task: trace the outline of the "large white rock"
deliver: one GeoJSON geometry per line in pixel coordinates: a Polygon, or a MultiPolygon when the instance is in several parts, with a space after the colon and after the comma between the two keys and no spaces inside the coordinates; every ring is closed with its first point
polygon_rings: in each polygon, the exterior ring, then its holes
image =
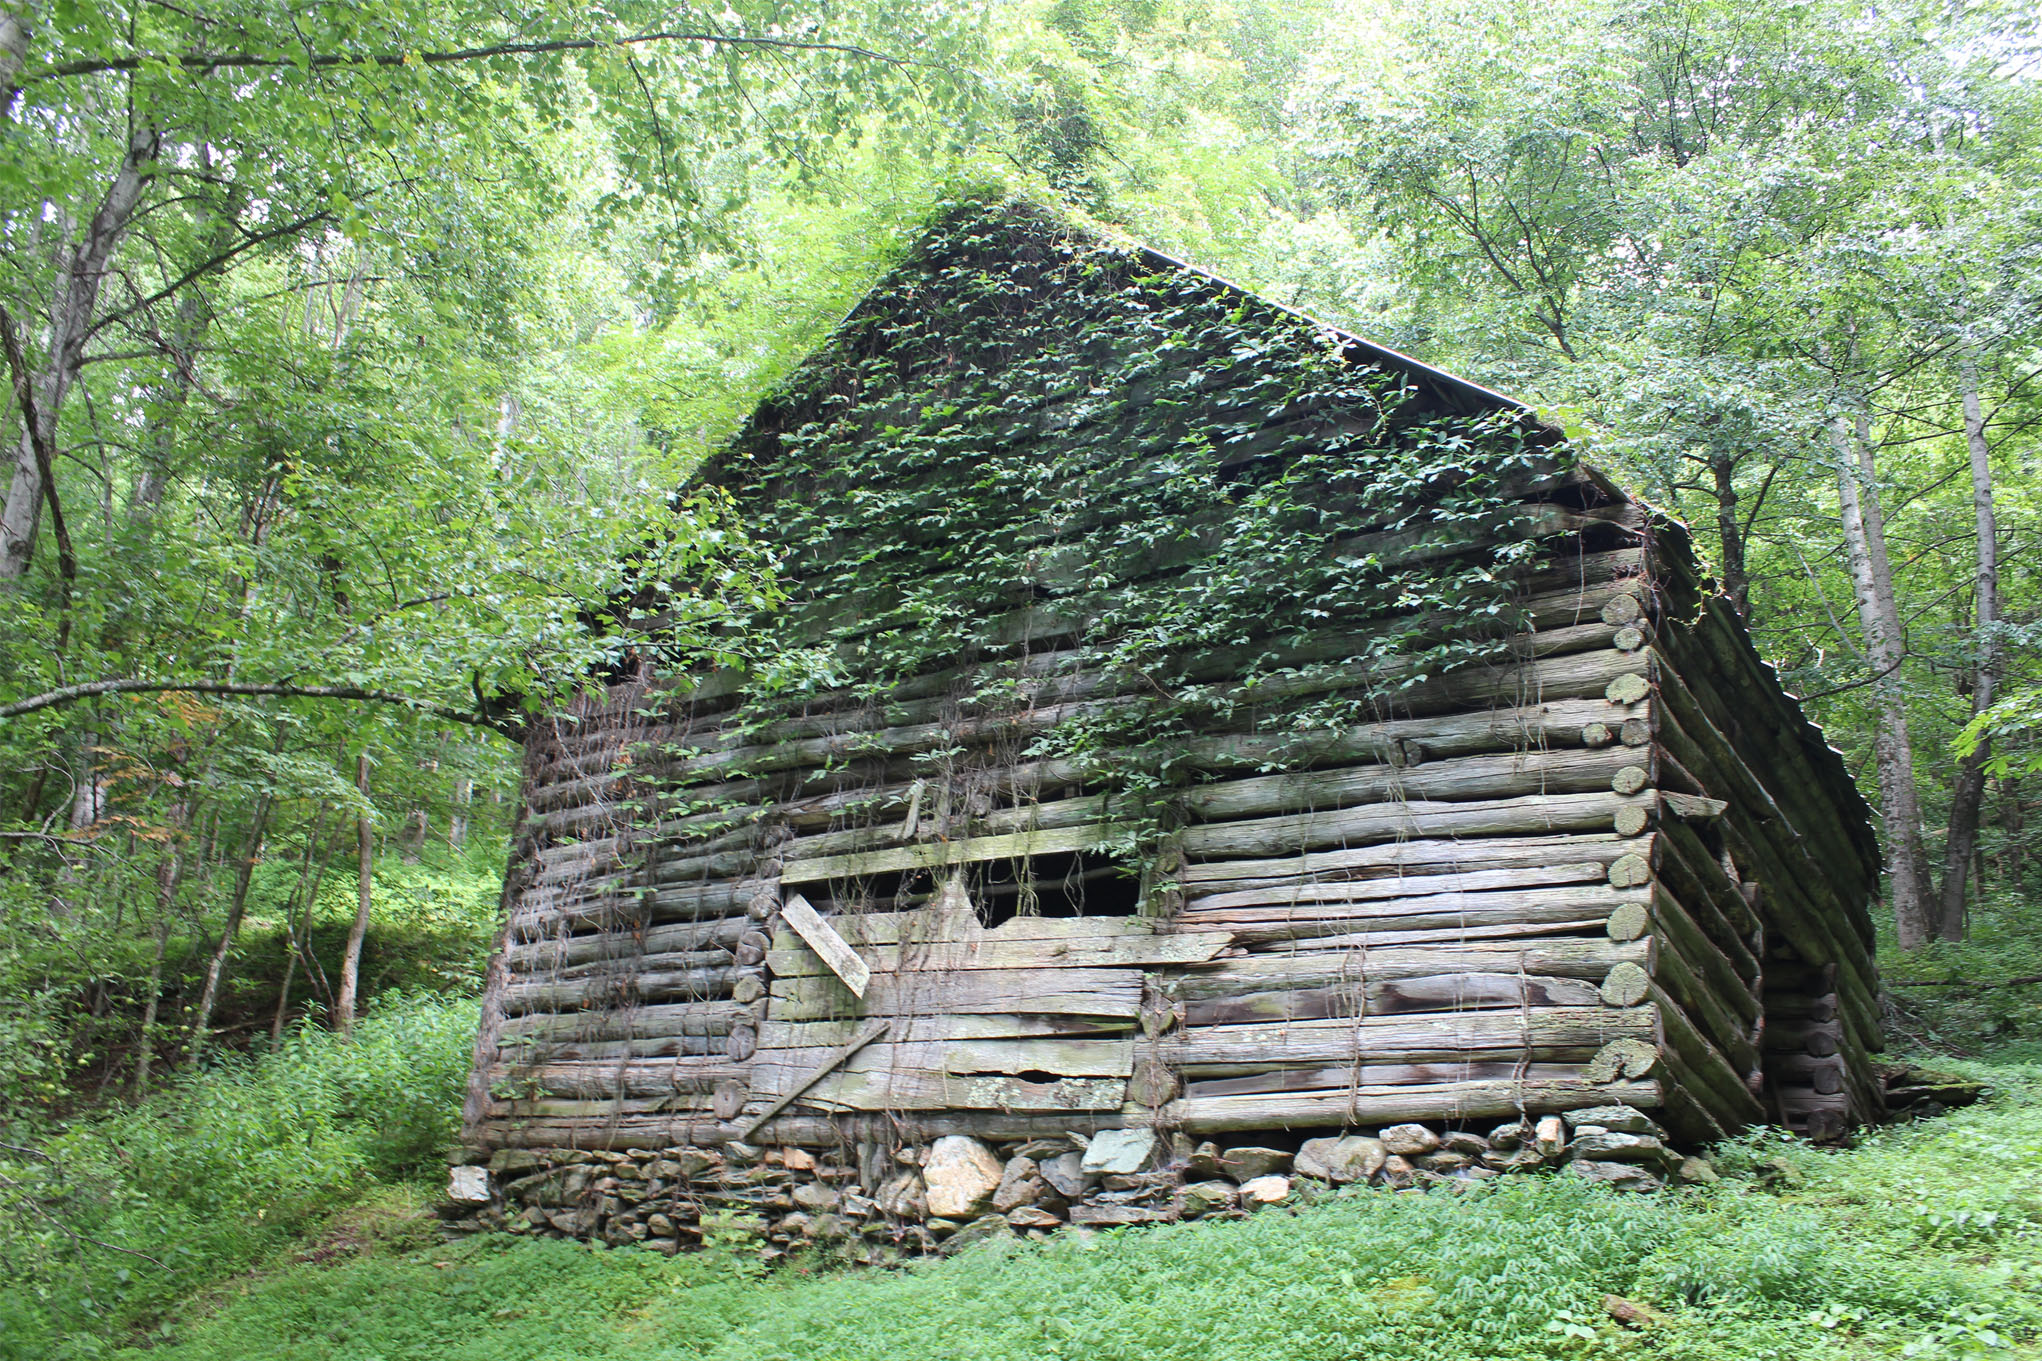
{"type": "Polygon", "coordinates": [[[463,1165],[451,1167],[448,1191],[448,1200],[459,1203],[486,1203],[493,1197],[488,1168],[480,1166],[463,1165]]]}
{"type": "Polygon", "coordinates": [[[974,1217],[985,1211],[1002,1178],[1003,1164],[984,1144],[968,1136],[952,1135],[935,1140],[923,1169],[929,1215],[953,1219],[974,1217]]]}
{"type": "Polygon", "coordinates": [[[1082,1170],[1089,1173],[1106,1174],[1129,1174],[1138,1172],[1150,1165],[1158,1149],[1156,1132],[1148,1128],[1101,1130],[1094,1135],[1082,1161],[1082,1170]]]}

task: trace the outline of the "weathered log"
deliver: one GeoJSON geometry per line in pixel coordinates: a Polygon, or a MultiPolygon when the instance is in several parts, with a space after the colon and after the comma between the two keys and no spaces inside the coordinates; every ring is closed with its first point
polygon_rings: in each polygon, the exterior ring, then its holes
{"type": "Polygon", "coordinates": [[[1459,837],[1530,836],[1609,829],[1616,811],[1639,801],[1605,791],[1589,793],[1460,802],[1415,801],[1184,828],[1178,835],[1185,854],[1195,859],[1262,856],[1381,841],[1459,837]]]}
{"type": "Polygon", "coordinates": [[[1655,846],[1654,867],[1676,897],[1689,906],[1697,924],[1730,959],[1746,982],[1756,978],[1760,968],[1748,944],[1760,927],[1755,913],[1728,877],[1719,860],[1711,856],[1691,827],[1675,818],[1663,826],[1655,846]]]}
{"type": "Polygon", "coordinates": [[[1738,1129],[1763,1120],[1763,1109],[1744,1083],[1744,1078],[1689,1020],[1682,1008],[1655,983],[1653,987],[1653,1006],[1659,1025],[1661,1054],[1673,1081],[1686,1089],[1725,1129],[1738,1129]]]}
{"type": "Polygon", "coordinates": [[[1650,1008],[1618,1009],[1594,1005],[1369,1017],[1350,1019],[1193,1027],[1171,1032],[1156,1043],[1162,1060],[1188,1074],[1206,1076],[1256,1072],[1285,1067],[1315,1067],[1364,1061],[1391,1062],[1445,1061],[1462,1056],[1487,1060],[1515,1055],[1541,1059],[1585,1049],[1592,1051],[1618,1038],[1648,1039],[1656,1032],[1650,1008]]]}
{"type": "MultiPolygon", "coordinates": [[[[569,966],[556,966],[542,959],[527,957],[512,970],[510,977],[511,986],[518,987],[530,982],[556,983],[593,979],[612,979],[626,974],[687,972],[697,970],[728,970],[733,962],[733,953],[725,948],[635,955],[621,953],[592,959],[569,966]]],[[[627,950],[633,945],[629,937],[609,937],[618,950],[627,950]]]]}
{"type": "Polygon", "coordinates": [[[1185,1098],[1274,1094],[1335,1090],[1347,1085],[1373,1088],[1520,1079],[1535,1082],[1567,1079],[1577,1076],[1580,1065],[1557,1062],[1452,1060],[1429,1063],[1372,1063],[1316,1069],[1282,1069],[1260,1074],[1187,1082],[1182,1090],[1185,1098]]]}
{"type": "Polygon", "coordinates": [[[1536,871],[1551,867],[1596,864],[1604,867],[1637,849],[1637,843],[1627,843],[1606,830],[1579,836],[1518,837],[1460,840],[1415,840],[1266,859],[1226,860],[1188,863],[1180,875],[1188,891],[1229,892],[1338,879],[1379,879],[1525,870],[1536,871]]]}
{"type": "Polygon", "coordinates": [[[644,951],[646,956],[713,948],[732,949],[749,924],[740,916],[656,927],[629,934],[605,932],[536,938],[527,934],[506,950],[506,961],[522,973],[542,967],[575,965],[593,960],[627,957],[628,952],[644,951]]]}
{"type": "Polygon", "coordinates": [[[1708,785],[1733,801],[1724,829],[1740,862],[1755,869],[1770,891],[1770,916],[1775,927],[1807,958],[1839,962],[1839,997],[1870,1043],[1877,1040],[1879,1029],[1872,991],[1876,972],[1852,932],[1831,930],[1829,920],[1849,912],[1830,892],[1822,873],[1792,833],[1792,824],[1725,739],[1709,722],[1677,676],[1664,673],[1659,692],[1666,703],[1659,717],[1658,740],[1708,785]]]}
{"type": "Polygon", "coordinates": [[[620,1062],[587,1062],[549,1061],[534,1065],[504,1065],[491,1069],[492,1087],[499,1083],[529,1087],[548,1096],[583,1098],[663,1096],[671,1093],[702,1094],[712,1092],[720,1082],[744,1079],[745,1069],[718,1058],[620,1062]]]}
{"type": "Polygon", "coordinates": [[[1727,958],[1694,922],[1686,906],[1662,883],[1655,883],[1650,893],[1654,930],[1683,957],[1684,965],[1699,986],[1737,1017],[1745,1031],[1756,1024],[1762,1011],[1758,994],[1727,958]]]}
{"type": "Polygon", "coordinates": [[[534,1041],[590,1041],[606,1039],[656,1038],[671,1035],[727,1036],[733,1025],[750,1019],[748,1008],[723,1000],[645,1005],[619,1010],[557,1014],[530,1013],[505,1020],[501,1031],[504,1037],[526,1037],[534,1041]]]}
{"type": "MultiPolygon", "coordinates": [[[[944,1014],[896,1017],[889,1036],[900,1044],[945,1042],[1006,1041],[1040,1038],[1125,1038],[1134,1031],[1134,1018],[1099,1018],[1074,1015],[1044,1014],[988,1014],[944,1014]]],[[[864,1022],[854,1017],[812,1021],[786,1021],[775,1016],[759,1025],[761,1056],[776,1050],[798,1049],[827,1050],[849,1041],[864,1022]]]]}
{"type": "Polygon", "coordinates": [[[1384,950],[1304,953],[1284,955],[1259,954],[1221,961],[1218,965],[1163,982],[1164,991],[1181,1001],[1207,1000],[1275,990],[1329,987],[1453,973],[1485,973],[1576,978],[1598,983],[1620,962],[1644,963],[1648,947],[1642,942],[1621,942],[1592,938],[1556,938],[1492,945],[1392,947],[1384,950]]]}
{"type": "Polygon", "coordinates": [[[1274,1096],[1229,1096],[1181,1099],[1163,1108],[1158,1119],[1193,1136],[1247,1130],[1331,1128],[1423,1121],[1444,1122],[1568,1110],[1603,1104],[1624,1104],[1646,1109],[1660,1105],[1661,1085],[1655,1081],[1591,1084],[1577,1080],[1464,1082],[1412,1087],[1359,1087],[1316,1094],[1290,1093],[1274,1096]]]}
{"type": "Polygon", "coordinates": [[[556,982],[509,981],[501,993],[506,1014],[562,1011],[574,1008],[616,1009],[641,1003],[675,999],[709,1000],[728,996],[733,980],[732,969],[724,967],[641,972],[627,968],[592,977],[556,982]]]}
{"type": "Polygon", "coordinates": [[[1840,1026],[1834,1021],[1790,1020],[1770,1016],[1763,1037],[1762,1047],[1767,1054],[1802,1053],[1826,1058],[1837,1053],[1842,1043],[1840,1026]]]}
{"type": "Polygon", "coordinates": [[[1183,1025],[1196,1026],[1384,1015],[1418,1012],[1458,1012],[1500,1007],[1593,1005],[1600,997],[1594,984],[1575,978],[1457,972],[1388,979],[1359,977],[1331,987],[1294,987],[1181,1003],[1183,1025]]]}
{"type": "Polygon", "coordinates": [[[1254,887],[1206,891],[1186,902],[1183,915],[1189,919],[1253,908],[1305,909],[1319,903],[1357,904],[1386,899],[1420,899],[1443,895],[1480,894],[1501,890],[1516,892],[1562,885],[1602,885],[1606,878],[1606,860],[1593,859],[1574,862],[1531,864],[1518,868],[1473,870],[1463,873],[1426,874],[1416,873],[1386,878],[1270,882],[1257,880],[1254,887]]]}
{"type": "MultiPolygon", "coordinates": [[[[1347,901],[1321,897],[1310,901],[1187,911],[1180,919],[1185,930],[1236,930],[1243,940],[1295,938],[1309,934],[1405,926],[1491,925],[1500,922],[1543,923],[1602,919],[1622,904],[1645,902],[1646,894],[1637,890],[1615,890],[1602,883],[1579,883],[1567,886],[1481,892],[1416,893],[1399,897],[1377,896],[1347,901]]],[[[1378,889],[1396,881],[1359,881],[1312,886],[1321,893],[1342,888],[1378,889]]],[[[1403,885],[1427,885],[1432,880],[1404,880],[1403,885]]],[[[1270,896],[1291,894],[1295,888],[1276,889],[1270,896]]],[[[1593,866],[1568,868],[1595,870],[1593,866]]],[[[1250,895],[1226,895],[1235,899],[1250,895]]]]}

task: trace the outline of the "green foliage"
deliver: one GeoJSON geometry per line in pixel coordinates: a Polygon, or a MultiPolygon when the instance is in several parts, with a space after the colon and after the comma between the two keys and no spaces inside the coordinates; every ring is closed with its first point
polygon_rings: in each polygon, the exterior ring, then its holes
{"type": "Polygon", "coordinates": [[[1609,1355],[1684,1361],[1772,1357],[2019,1355],[2042,1340],[2042,1179],[2042,1070],[1980,1067],[1998,1086],[1990,1105],[1875,1134],[1853,1151],[1820,1150],[1780,1136],[1754,1136],[1725,1151],[1720,1187],[1652,1196],[1620,1195],[1569,1177],[1509,1178],[1467,1194],[1361,1191],[1239,1221],[1059,1236],[1046,1243],[995,1244],[893,1273],[782,1268],[766,1276],[725,1248],[679,1257],[499,1237],[288,1268],[239,1290],[218,1309],[172,1323],[151,1355],[222,1361],[376,1356],[399,1361],[533,1354],[573,1361],[673,1358],[929,1361],[1029,1358],[1458,1358],[1505,1361],[1609,1355]],[[1616,1325],[1602,1309],[1606,1292],[1658,1306],[1669,1321],[1637,1332],[1616,1325]]]}
{"type": "Polygon", "coordinates": [[[13,1284],[0,1300],[0,1357],[48,1357],[59,1334],[77,1333],[88,1355],[91,1336],[113,1333],[155,1316],[173,1300],[249,1267],[321,1227],[330,1216],[395,1180],[435,1172],[455,1131],[476,1016],[471,1001],[386,994],[357,1025],[352,1043],[308,1026],[291,1032],[280,1051],[254,1058],[230,1057],[180,1077],[136,1107],[79,1120],[30,1151],[12,1129],[0,1173],[0,1269],[13,1284]]]}
{"type": "MultiPolygon", "coordinates": [[[[1443,418],[1400,373],[1344,359],[1337,335],[1209,281],[1085,237],[1030,206],[995,200],[962,204],[936,218],[916,248],[705,473],[750,521],[771,525],[793,606],[741,645],[761,660],[744,720],[764,738],[818,690],[841,685],[878,710],[902,679],[943,675],[966,710],[989,718],[1031,707],[1041,692],[1124,697],[1083,705],[1020,754],[1081,763],[1107,789],[1137,795],[1115,813],[1147,820],[1139,845],[1168,826],[1157,793],[1188,778],[1176,768],[1184,739],[1252,708],[1255,729],[1277,735],[1350,724],[1388,710],[1403,689],[1498,651],[1511,629],[1516,575],[1537,560],[1520,496],[1556,466],[1539,429],[1515,412],[1443,418]],[[1041,631],[1046,646],[1015,648],[1014,629],[1041,631]],[[1027,654],[1052,647],[1050,680],[1027,654]]],[[[971,782],[970,759],[942,750],[923,759],[951,781],[971,782]]]]}

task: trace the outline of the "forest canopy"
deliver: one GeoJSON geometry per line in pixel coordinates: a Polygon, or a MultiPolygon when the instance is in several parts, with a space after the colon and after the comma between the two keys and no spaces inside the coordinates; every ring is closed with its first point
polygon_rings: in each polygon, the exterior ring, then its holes
{"type": "Polygon", "coordinates": [[[652,586],[678,601],[664,645],[714,661],[745,660],[741,627],[779,602],[770,525],[689,477],[927,223],[965,199],[1019,195],[1117,239],[1153,245],[1320,319],[1525,399],[1637,492],[1683,517],[1758,641],[1845,751],[1882,818],[1896,946],[1961,939],[1997,899],[2033,885],[2032,772],[2042,762],[2034,466],[2042,353],[2042,45],[2027,7],[2003,4],[1245,0],[557,6],[0,3],[0,312],[9,479],[0,536],[0,1100],[39,1110],[132,1091],[213,1046],[277,1045],[294,1023],[344,1028],[378,988],[471,989],[489,935],[525,716],[561,703],[637,641],[616,603],[652,586]]]}

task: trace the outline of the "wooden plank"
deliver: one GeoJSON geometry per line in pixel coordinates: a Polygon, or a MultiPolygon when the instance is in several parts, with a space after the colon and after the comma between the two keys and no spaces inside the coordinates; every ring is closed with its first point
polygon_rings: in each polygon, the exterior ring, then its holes
{"type": "Polygon", "coordinates": [[[797,893],[788,896],[782,906],[781,917],[808,945],[822,964],[828,967],[854,996],[863,998],[870,981],[871,971],[867,964],[820,916],[803,896],[797,893]]]}
{"type": "Polygon", "coordinates": [[[769,1016],[784,1021],[827,1019],[847,1015],[911,1016],[944,1013],[986,1014],[991,1013],[1054,1014],[1133,1018],[1138,1013],[1141,996],[1141,976],[1137,971],[1077,968],[1053,970],[975,970],[946,975],[914,972],[874,975],[862,1004],[835,978],[822,975],[772,980],[769,1016]]]}
{"type": "MultiPolygon", "coordinates": [[[[1071,1037],[1121,1036],[1132,1033],[1134,1018],[1117,1019],[1064,1015],[989,1014],[907,1016],[895,1018],[892,1040],[902,1043],[1071,1037]]],[[[804,1021],[791,1021],[773,1018],[759,1024],[758,1062],[772,1062],[769,1050],[826,1049],[847,1041],[860,1025],[856,1018],[804,1021]]]]}
{"type": "Polygon", "coordinates": [[[742,1127],[738,1136],[740,1140],[748,1139],[761,1127],[794,1100],[827,1076],[834,1069],[890,1029],[891,1021],[886,1019],[874,1019],[865,1024],[854,1038],[811,1069],[808,1075],[792,1082],[776,1101],[763,1112],[747,1121],[742,1127]]]}
{"type": "MultiPolygon", "coordinates": [[[[1102,1038],[1023,1038],[869,1043],[839,1069],[846,1074],[884,1074],[898,1072],[941,1073],[959,1077],[1046,1074],[1056,1077],[1128,1078],[1134,1067],[1135,1041],[1129,1036],[1102,1038]]],[[[836,1053],[828,1048],[761,1050],[750,1071],[754,1089],[763,1094],[774,1094],[836,1053]]]]}
{"type": "MultiPolygon", "coordinates": [[[[1071,934],[1049,938],[1003,937],[999,927],[973,940],[944,940],[896,946],[865,947],[874,973],[1081,967],[1152,967],[1204,963],[1232,944],[1232,937],[1222,930],[1177,934],[1138,933],[1092,936],[1071,934]]],[[[819,963],[805,950],[784,948],[785,934],[775,937],[775,948],[767,953],[766,964],[775,977],[805,976],[822,972],[819,963]]]]}
{"type": "Polygon", "coordinates": [[[783,864],[780,879],[783,884],[796,884],[912,870],[936,868],[997,859],[1022,859],[1032,856],[1089,850],[1131,830],[1130,824],[1097,823],[1089,825],[893,847],[853,854],[821,856],[805,860],[788,859],[783,864]]]}
{"type": "Polygon", "coordinates": [[[1026,1112],[1118,1111],[1126,1103],[1127,1079],[1118,1078],[1065,1078],[1036,1082],[1019,1078],[982,1076],[962,1077],[920,1069],[881,1074],[831,1074],[798,1098],[803,1104],[852,1111],[951,1111],[984,1110],[1026,1112]]]}
{"type": "Polygon", "coordinates": [[[974,915],[968,922],[969,904],[961,912],[940,899],[910,911],[846,913],[832,919],[832,924],[847,942],[857,947],[911,945],[942,939],[1006,941],[1066,942],[1091,939],[1138,940],[1169,932],[1169,925],[1154,918],[1135,916],[1060,917],[1014,917],[991,929],[978,925],[974,915]]]}

